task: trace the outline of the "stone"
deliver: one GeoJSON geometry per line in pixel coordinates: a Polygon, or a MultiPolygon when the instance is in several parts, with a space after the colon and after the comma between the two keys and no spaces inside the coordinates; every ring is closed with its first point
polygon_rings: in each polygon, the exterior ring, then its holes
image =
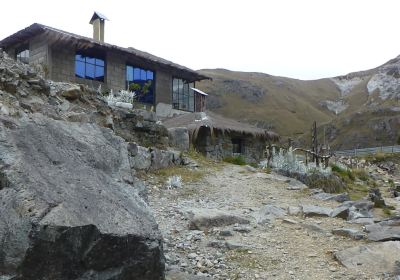
{"type": "Polygon", "coordinates": [[[186,214],[189,220],[189,229],[205,230],[213,227],[217,227],[226,226],[234,224],[249,224],[250,222],[248,219],[232,212],[215,209],[199,208],[190,208],[186,210],[186,214]]]}
{"type": "Polygon", "coordinates": [[[237,226],[233,227],[233,230],[240,233],[249,233],[251,232],[251,228],[247,226],[237,226]]]}
{"type": "Polygon", "coordinates": [[[349,237],[356,240],[360,240],[364,238],[364,234],[361,232],[355,229],[349,228],[336,228],[338,229],[333,229],[332,232],[333,234],[341,236],[349,237]]]}
{"type": "Polygon", "coordinates": [[[228,250],[243,249],[248,248],[248,246],[244,245],[243,244],[232,241],[227,241],[226,240],[225,245],[228,250]]]}
{"type": "Polygon", "coordinates": [[[168,130],[169,144],[170,146],[182,151],[188,151],[190,142],[189,141],[189,136],[188,129],[185,127],[178,127],[174,128],[169,128],[168,130]]]}
{"type": "Polygon", "coordinates": [[[349,211],[350,205],[341,205],[333,209],[332,214],[331,212],[331,217],[338,217],[347,220],[349,215],[349,211]]]}
{"type": "Polygon", "coordinates": [[[61,92],[61,96],[68,100],[69,101],[73,101],[80,98],[82,96],[82,92],[80,87],[76,85],[71,85],[70,87],[61,92]]]}
{"type": "Polygon", "coordinates": [[[111,130],[91,124],[80,124],[51,120],[39,114],[33,114],[30,119],[0,119],[0,257],[0,271],[15,279],[162,279],[164,275],[164,260],[161,234],[152,213],[133,185],[126,182],[123,178],[133,181],[128,158],[127,145],[122,138],[114,136],[111,130]],[[12,127],[6,122],[13,123],[12,127]]]}
{"type": "Polygon", "coordinates": [[[134,143],[130,143],[128,147],[128,150],[131,156],[129,159],[132,168],[138,170],[148,170],[151,166],[152,160],[152,156],[149,149],[135,144],[134,143]]]}
{"type": "Polygon", "coordinates": [[[297,206],[289,206],[288,209],[288,211],[287,211],[289,215],[293,216],[297,216],[302,215],[302,208],[297,206]]]}
{"type": "Polygon", "coordinates": [[[351,270],[353,269],[356,270],[366,272],[373,274],[384,273],[393,273],[395,269],[395,263],[399,260],[400,252],[400,241],[387,241],[389,242],[375,243],[358,246],[340,251],[334,254],[336,258],[342,265],[351,270]]]}
{"type": "Polygon", "coordinates": [[[219,234],[221,236],[227,237],[228,236],[233,236],[233,235],[232,231],[228,230],[221,230],[219,234]]]}
{"type": "Polygon", "coordinates": [[[302,207],[303,213],[305,217],[330,217],[333,210],[330,208],[317,206],[311,205],[303,205],[302,207]]]}
{"type": "Polygon", "coordinates": [[[400,242],[400,217],[396,217],[394,218],[388,219],[375,224],[367,225],[366,226],[366,230],[368,234],[367,236],[368,240],[375,241],[394,241],[399,240],[400,242]]]}
{"type": "Polygon", "coordinates": [[[326,232],[325,229],[324,229],[318,225],[314,224],[308,224],[302,223],[301,226],[307,230],[313,232],[321,233],[325,233],[326,232]]]}
{"type": "Polygon", "coordinates": [[[276,218],[282,218],[286,216],[287,215],[287,211],[277,206],[271,205],[266,205],[256,212],[254,214],[256,221],[259,224],[273,223],[274,222],[276,218]]]}
{"type": "Polygon", "coordinates": [[[339,202],[343,202],[351,200],[348,194],[348,193],[333,194],[322,192],[312,195],[314,196],[311,197],[325,201],[329,201],[331,200],[339,202]]]}
{"type": "Polygon", "coordinates": [[[349,209],[349,213],[348,220],[355,220],[361,218],[373,218],[372,210],[374,205],[372,202],[365,200],[362,200],[358,201],[354,201],[356,202],[349,201],[348,204],[352,206],[349,209]]]}

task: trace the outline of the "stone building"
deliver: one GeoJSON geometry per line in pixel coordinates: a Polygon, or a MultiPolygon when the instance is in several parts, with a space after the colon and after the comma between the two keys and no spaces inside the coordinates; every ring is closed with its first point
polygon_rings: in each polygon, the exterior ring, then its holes
{"type": "Polygon", "coordinates": [[[193,113],[177,116],[164,120],[163,123],[169,130],[179,128],[186,128],[188,132],[190,144],[199,152],[210,158],[221,160],[227,157],[236,156],[242,156],[246,162],[252,163],[257,162],[263,158],[267,142],[274,142],[279,140],[279,136],[276,133],[247,124],[223,117],[212,112],[208,112],[193,113]]]}
{"type": "Polygon", "coordinates": [[[153,55],[130,47],[125,48],[110,44],[104,42],[104,28],[106,17],[96,11],[90,21],[93,26],[93,38],[85,37],[36,23],[0,41],[0,47],[17,60],[34,65],[44,73],[47,78],[52,80],[85,84],[98,88],[100,84],[103,89],[124,90],[129,89],[135,91],[138,95],[138,101],[155,107],[160,116],[166,117],[175,113],[204,111],[204,95],[195,89],[195,82],[209,78],[183,66],[153,55]]]}

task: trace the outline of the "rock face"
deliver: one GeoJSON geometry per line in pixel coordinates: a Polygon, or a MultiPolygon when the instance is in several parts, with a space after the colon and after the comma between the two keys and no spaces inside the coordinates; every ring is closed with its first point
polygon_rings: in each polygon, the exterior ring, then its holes
{"type": "Polygon", "coordinates": [[[335,256],[345,267],[352,269],[357,269],[374,273],[395,273],[396,262],[400,255],[400,241],[387,241],[389,242],[371,244],[367,245],[363,245],[347,249],[336,253],[335,256]]]}
{"type": "Polygon", "coordinates": [[[16,120],[0,116],[0,278],[29,279],[164,279],[164,262],[160,232],[151,212],[134,187],[128,158],[127,145],[122,139],[113,135],[111,130],[91,124],[80,124],[51,120],[39,114],[33,114],[31,118],[16,120]]]}

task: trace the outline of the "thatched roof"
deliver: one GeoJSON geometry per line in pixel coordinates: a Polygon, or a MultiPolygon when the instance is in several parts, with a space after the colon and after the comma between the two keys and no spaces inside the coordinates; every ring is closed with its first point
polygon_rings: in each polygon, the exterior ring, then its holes
{"type": "Polygon", "coordinates": [[[167,71],[190,82],[202,80],[210,78],[184,66],[172,62],[148,53],[129,47],[130,48],[125,48],[99,41],[91,38],[82,36],[40,24],[36,23],[0,41],[0,48],[6,49],[25,42],[33,37],[44,33],[50,45],[69,46],[75,47],[77,49],[93,49],[103,51],[114,51],[124,55],[127,59],[131,58],[132,60],[140,62],[149,67],[152,67],[167,71]]]}
{"type": "Polygon", "coordinates": [[[275,133],[264,129],[258,128],[252,125],[245,123],[239,122],[235,120],[224,117],[209,111],[200,113],[198,112],[185,114],[170,118],[163,121],[163,123],[167,128],[182,127],[186,127],[192,135],[196,138],[198,132],[201,127],[208,127],[213,131],[218,130],[224,133],[237,133],[251,136],[261,138],[266,140],[275,141],[279,140],[279,136],[275,133]]]}

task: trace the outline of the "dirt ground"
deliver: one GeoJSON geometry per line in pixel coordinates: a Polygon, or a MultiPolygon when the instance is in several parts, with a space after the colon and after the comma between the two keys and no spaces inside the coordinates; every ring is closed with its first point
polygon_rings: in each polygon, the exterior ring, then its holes
{"type": "Polygon", "coordinates": [[[312,198],[309,191],[301,182],[273,173],[268,174],[260,170],[255,170],[249,167],[224,164],[222,168],[209,169],[206,176],[190,183],[183,183],[181,187],[170,189],[159,183],[157,176],[148,178],[150,183],[149,203],[154,212],[165,240],[164,246],[167,268],[167,279],[303,279],[389,279],[388,275],[347,269],[334,258],[334,252],[366,243],[366,240],[354,240],[349,237],[333,235],[330,230],[341,227],[363,230],[362,225],[348,223],[341,218],[319,217],[304,218],[300,215],[288,215],[266,224],[258,224],[253,215],[264,205],[274,205],[285,209],[302,205],[315,205],[334,208],[340,203],[333,201],[324,201],[312,198]],[[250,225],[233,225],[203,230],[189,230],[186,210],[191,208],[206,208],[226,210],[241,214],[250,220],[250,225]],[[233,244],[232,248],[221,246],[222,242],[233,244]]]}

